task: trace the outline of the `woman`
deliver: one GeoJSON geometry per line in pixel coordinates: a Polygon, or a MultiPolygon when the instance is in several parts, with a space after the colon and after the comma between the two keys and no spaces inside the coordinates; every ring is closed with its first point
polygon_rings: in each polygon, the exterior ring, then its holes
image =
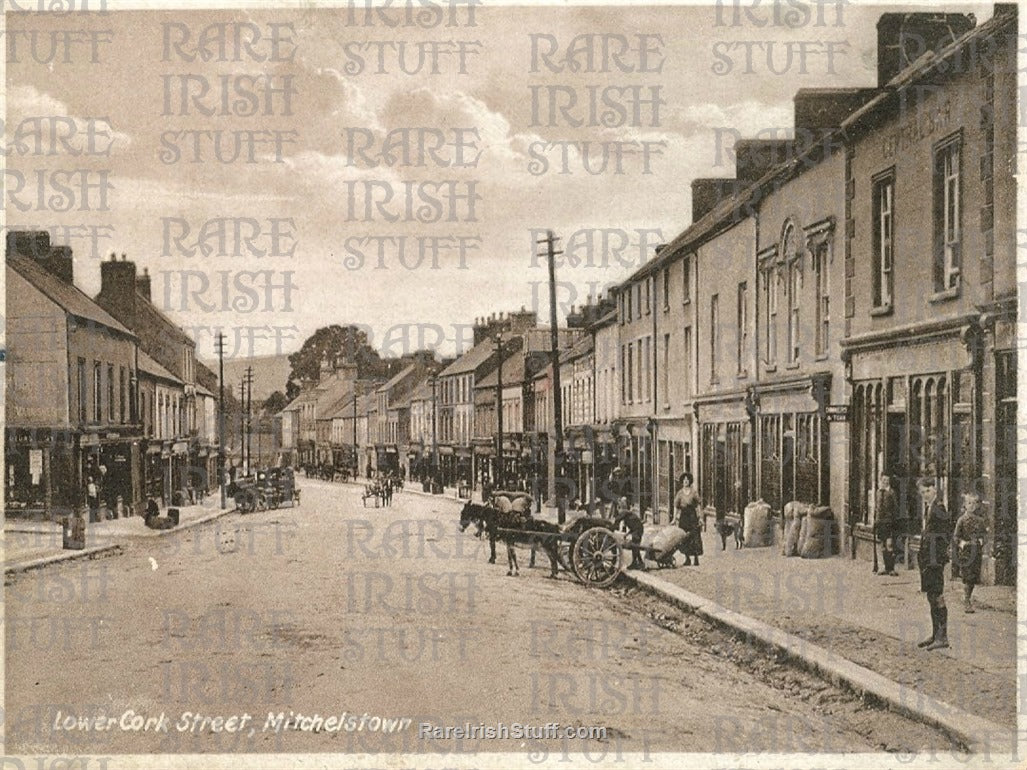
{"type": "Polygon", "coordinates": [[[690,472],[684,472],[679,479],[680,489],[675,498],[674,505],[677,516],[677,525],[688,535],[679,548],[686,558],[684,566],[692,566],[694,557],[694,565],[699,566],[699,557],[703,552],[701,533],[701,526],[698,513],[699,497],[693,486],[694,478],[690,472]]]}

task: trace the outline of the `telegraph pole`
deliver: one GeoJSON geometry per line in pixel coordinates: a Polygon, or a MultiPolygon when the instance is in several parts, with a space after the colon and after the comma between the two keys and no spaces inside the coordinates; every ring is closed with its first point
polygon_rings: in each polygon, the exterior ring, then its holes
{"type": "Polygon", "coordinates": [[[352,433],[353,457],[353,479],[356,480],[359,470],[359,461],[357,451],[357,402],[360,388],[355,380],[354,384],[352,418],[353,416],[352,433]]]}
{"type": "Polygon", "coordinates": [[[219,360],[219,405],[218,438],[219,442],[218,453],[218,466],[221,508],[226,509],[225,464],[225,414],[224,357],[224,349],[225,343],[224,334],[219,331],[215,342],[219,360]]]}
{"type": "Polygon", "coordinates": [[[252,386],[253,378],[252,367],[248,366],[246,370],[245,380],[247,385],[246,398],[246,441],[247,471],[249,474],[252,463],[252,386]]]}
{"type": "Polygon", "coordinates": [[[500,490],[504,488],[503,428],[503,415],[502,392],[503,387],[502,374],[503,355],[502,342],[502,328],[495,335],[495,341],[498,359],[496,403],[497,407],[497,458],[495,488],[500,490]]]}
{"type": "Polygon", "coordinates": [[[558,523],[563,524],[566,518],[565,501],[559,486],[563,480],[563,451],[562,406],[559,359],[560,351],[557,318],[555,270],[555,256],[564,252],[555,250],[556,237],[550,229],[545,239],[537,242],[546,246],[548,269],[550,309],[551,358],[554,416],[554,458],[555,462],[554,475],[554,488],[558,511],[558,523]]]}

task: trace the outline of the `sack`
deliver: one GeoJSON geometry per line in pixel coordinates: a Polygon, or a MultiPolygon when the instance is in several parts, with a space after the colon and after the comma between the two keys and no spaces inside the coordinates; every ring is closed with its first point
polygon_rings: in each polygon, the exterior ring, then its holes
{"type": "Polygon", "coordinates": [[[781,548],[782,555],[790,557],[798,555],[799,551],[798,545],[803,521],[812,509],[808,504],[797,501],[791,501],[784,506],[783,513],[783,528],[781,548]]]}
{"type": "Polygon", "coordinates": [[[812,515],[807,517],[808,527],[800,554],[801,558],[807,559],[822,558],[832,555],[833,550],[832,543],[836,527],[834,520],[821,518],[812,515]]]}
{"type": "Polygon", "coordinates": [[[669,526],[663,528],[653,537],[651,545],[655,559],[659,560],[674,552],[680,545],[684,543],[688,535],[685,531],[675,526],[669,526]]]}
{"type": "Polygon", "coordinates": [[[511,506],[512,511],[525,515],[530,514],[531,504],[531,500],[526,497],[518,497],[512,501],[511,506]]]}
{"type": "Polygon", "coordinates": [[[510,499],[502,495],[494,497],[494,505],[496,509],[503,513],[510,513],[512,509],[512,505],[510,499]]]}
{"type": "Polygon", "coordinates": [[[744,525],[743,530],[745,547],[765,547],[771,545],[773,537],[771,530],[772,523],[770,506],[761,500],[746,505],[744,513],[744,525]]]}

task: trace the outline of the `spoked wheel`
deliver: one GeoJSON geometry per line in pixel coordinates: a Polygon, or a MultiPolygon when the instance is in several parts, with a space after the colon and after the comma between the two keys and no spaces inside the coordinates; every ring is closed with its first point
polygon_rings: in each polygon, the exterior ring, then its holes
{"type": "Polygon", "coordinates": [[[620,574],[622,547],[611,530],[603,527],[593,527],[582,533],[575,542],[571,550],[572,565],[576,574],[587,586],[606,587],[612,584],[620,574]]]}

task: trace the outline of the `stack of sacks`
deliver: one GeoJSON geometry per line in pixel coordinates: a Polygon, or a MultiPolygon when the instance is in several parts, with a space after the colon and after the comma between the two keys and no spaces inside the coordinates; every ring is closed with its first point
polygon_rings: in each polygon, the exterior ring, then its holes
{"type": "Polygon", "coordinates": [[[743,530],[745,547],[764,547],[772,545],[773,538],[771,509],[767,503],[760,499],[746,506],[744,513],[744,525],[743,530]]]}
{"type": "Polygon", "coordinates": [[[829,507],[822,506],[814,509],[806,518],[805,535],[802,539],[800,550],[800,556],[805,559],[824,558],[832,555],[836,551],[834,541],[838,538],[833,513],[829,507]]]}
{"type": "Polygon", "coordinates": [[[783,523],[784,531],[782,541],[782,555],[790,557],[799,555],[801,548],[800,544],[802,531],[806,519],[813,508],[811,505],[797,501],[792,501],[785,505],[783,513],[783,523]]]}

